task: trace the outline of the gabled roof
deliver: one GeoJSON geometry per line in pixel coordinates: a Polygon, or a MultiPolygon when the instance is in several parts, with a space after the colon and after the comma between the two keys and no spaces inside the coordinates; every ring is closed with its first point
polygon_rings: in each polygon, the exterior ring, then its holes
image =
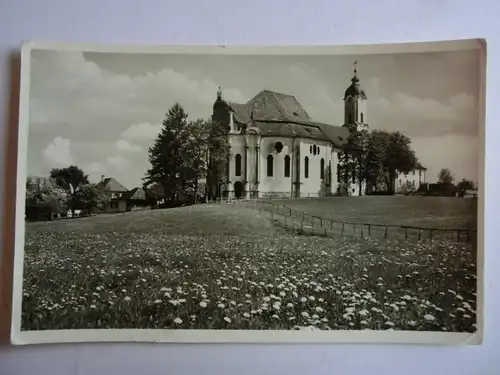
{"type": "Polygon", "coordinates": [[[125,193],[123,197],[124,199],[139,200],[144,200],[146,199],[146,195],[143,189],[139,187],[137,187],[125,193]]]}
{"type": "Polygon", "coordinates": [[[227,105],[233,113],[233,120],[239,124],[246,125],[253,121],[260,130],[263,136],[279,136],[300,137],[330,141],[339,146],[343,145],[349,136],[349,132],[346,128],[317,122],[313,121],[307,112],[298,101],[295,96],[268,90],[263,90],[245,104],[226,102],[227,105]]]}
{"type": "Polygon", "coordinates": [[[121,193],[129,191],[126,188],[113,178],[106,178],[100,182],[96,185],[97,187],[98,188],[108,192],[112,192],[121,193]]]}

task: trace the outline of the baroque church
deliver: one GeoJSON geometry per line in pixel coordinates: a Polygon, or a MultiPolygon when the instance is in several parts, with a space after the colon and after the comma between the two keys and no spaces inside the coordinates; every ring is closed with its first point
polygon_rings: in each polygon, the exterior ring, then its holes
{"type": "MultiPolygon", "coordinates": [[[[318,122],[311,118],[294,96],[267,90],[262,91],[246,103],[242,104],[225,101],[219,88],[213,108],[212,120],[217,121],[229,128],[230,157],[225,171],[227,184],[220,186],[217,195],[232,198],[303,197],[314,197],[331,195],[345,188],[350,195],[359,195],[359,184],[353,180],[348,187],[341,184],[339,174],[339,154],[349,135],[349,131],[346,127],[318,122]]],[[[366,126],[366,108],[367,96],[360,86],[355,67],[351,84],[344,92],[344,123],[359,126],[366,126]]]]}

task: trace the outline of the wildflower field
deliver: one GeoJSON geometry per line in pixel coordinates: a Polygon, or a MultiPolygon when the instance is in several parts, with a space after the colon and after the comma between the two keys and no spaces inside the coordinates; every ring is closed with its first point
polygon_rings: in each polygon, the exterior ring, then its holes
{"type": "Polygon", "coordinates": [[[476,275],[475,252],[470,244],[438,241],[404,241],[354,237],[330,238],[298,235],[277,227],[256,210],[228,205],[200,205],[190,207],[162,210],[151,210],[43,223],[28,223],[26,230],[22,330],[114,328],[245,329],[296,329],[309,326],[324,329],[380,329],[474,332],[476,320],[476,275]]]}

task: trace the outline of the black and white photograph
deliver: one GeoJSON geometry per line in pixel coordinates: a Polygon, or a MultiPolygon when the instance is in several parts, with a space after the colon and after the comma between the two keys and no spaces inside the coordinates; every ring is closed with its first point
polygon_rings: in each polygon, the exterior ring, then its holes
{"type": "Polygon", "coordinates": [[[119,340],[138,341],[133,332],[149,332],[146,341],[158,341],[171,334],[183,342],[182,332],[189,333],[190,341],[197,341],[197,333],[205,335],[203,341],[272,341],[285,331],[290,341],[349,341],[349,334],[386,335],[379,341],[391,341],[391,333],[401,342],[414,342],[413,334],[434,333],[434,342],[457,336],[457,343],[481,333],[481,210],[483,202],[483,87],[480,79],[485,57],[477,41],[422,44],[344,47],[188,47],[113,48],[29,43],[23,50],[16,228],[16,250],[12,332],[18,343],[49,342],[68,341],[86,341],[77,335],[90,331],[89,341],[112,340],[114,332],[130,332],[119,340]]]}

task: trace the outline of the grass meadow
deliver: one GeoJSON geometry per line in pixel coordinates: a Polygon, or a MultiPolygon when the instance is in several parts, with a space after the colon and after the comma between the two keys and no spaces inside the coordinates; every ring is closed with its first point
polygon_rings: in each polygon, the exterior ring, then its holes
{"type": "MultiPolygon", "coordinates": [[[[274,225],[258,210],[227,205],[199,205],[190,207],[161,210],[151,210],[49,222],[26,223],[22,321],[22,330],[134,328],[223,329],[325,329],[420,330],[458,332],[474,332],[476,328],[476,247],[465,242],[441,241],[406,241],[398,239],[362,238],[351,236],[332,238],[299,235],[274,225]]],[[[470,201],[421,197],[419,202],[411,200],[419,197],[362,197],[280,201],[294,208],[333,218],[349,216],[364,221],[433,222],[438,226],[465,224],[470,218],[470,201]]]]}

